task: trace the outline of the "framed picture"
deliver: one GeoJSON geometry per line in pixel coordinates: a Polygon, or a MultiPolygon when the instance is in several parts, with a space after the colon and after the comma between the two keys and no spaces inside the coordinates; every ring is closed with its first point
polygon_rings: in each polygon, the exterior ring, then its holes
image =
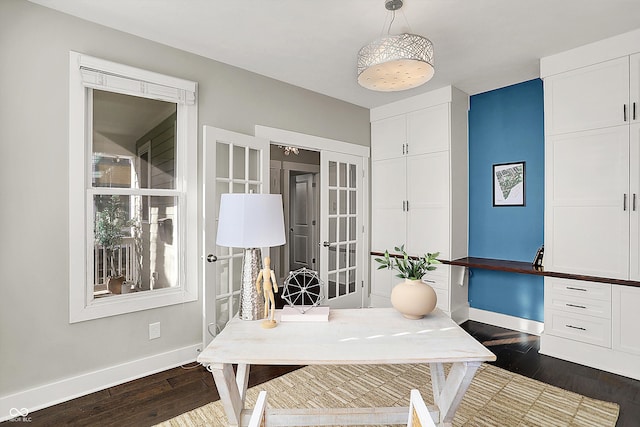
{"type": "Polygon", "coordinates": [[[493,164],[493,207],[508,206],[525,206],[525,162],[516,162],[514,163],[493,164]]]}

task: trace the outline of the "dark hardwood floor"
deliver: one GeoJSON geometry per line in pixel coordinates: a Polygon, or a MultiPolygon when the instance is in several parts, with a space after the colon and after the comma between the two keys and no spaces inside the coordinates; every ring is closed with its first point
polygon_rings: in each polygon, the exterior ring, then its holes
{"type": "MultiPolygon", "coordinates": [[[[203,367],[195,365],[184,368],[176,368],[104,390],[28,414],[31,426],[133,426],[137,427],[153,425],[210,402],[219,399],[212,377],[203,367]]],[[[620,403],[621,409],[617,427],[640,427],[640,382],[539,354],[539,337],[476,322],[470,321],[463,324],[463,328],[497,355],[496,366],[593,398],[620,403]]],[[[253,386],[298,368],[294,366],[252,366],[249,383],[253,386]]],[[[18,423],[7,421],[1,425],[14,425],[18,423]]]]}

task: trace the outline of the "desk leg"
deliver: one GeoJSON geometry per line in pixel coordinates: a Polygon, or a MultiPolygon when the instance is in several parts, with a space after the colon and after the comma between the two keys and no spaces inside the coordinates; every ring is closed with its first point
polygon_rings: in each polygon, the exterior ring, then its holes
{"type": "Polygon", "coordinates": [[[244,408],[245,397],[248,383],[249,369],[249,365],[238,365],[238,371],[237,376],[234,376],[233,368],[231,364],[213,364],[206,367],[212,374],[222,403],[229,422],[229,427],[236,427],[240,425],[241,419],[241,413],[244,408]]]}
{"type": "Polygon", "coordinates": [[[445,380],[443,363],[431,363],[430,366],[432,385],[435,405],[439,408],[440,416],[440,426],[447,427],[452,425],[455,413],[477,370],[481,364],[480,362],[460,362],[452,365],[448,375],[445,380]]]}

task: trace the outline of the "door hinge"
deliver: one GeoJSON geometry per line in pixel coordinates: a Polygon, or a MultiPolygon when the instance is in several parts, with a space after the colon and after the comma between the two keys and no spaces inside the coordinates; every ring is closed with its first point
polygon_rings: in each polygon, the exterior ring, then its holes
{"type": "Polygon", "coordinates": [[[364,288],[364,281],[361,281],[361,288],[364,288]]]}

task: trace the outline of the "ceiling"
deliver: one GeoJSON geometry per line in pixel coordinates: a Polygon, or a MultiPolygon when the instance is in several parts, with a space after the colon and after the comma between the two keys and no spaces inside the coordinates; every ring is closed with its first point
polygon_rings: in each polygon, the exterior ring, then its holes
{"type": "Polygon", "coordinates": [[[120,0],[100,1],[78,0],[29,0],[35,3],[119,30],[248,70],[367,108],[374,107],[452,84],[471,95],[539,77],[539,58],[640,28],[640,0],[406,0],[391,28],[391,34],[409,31],[429,38],[434,43],[436,72],[433,79],[419,88],[393,93],[372,92],[359,86],[356,81],[356,54],[363,45],[387,32],[391,16],[384,7],[384,0],[120,0]]]}

